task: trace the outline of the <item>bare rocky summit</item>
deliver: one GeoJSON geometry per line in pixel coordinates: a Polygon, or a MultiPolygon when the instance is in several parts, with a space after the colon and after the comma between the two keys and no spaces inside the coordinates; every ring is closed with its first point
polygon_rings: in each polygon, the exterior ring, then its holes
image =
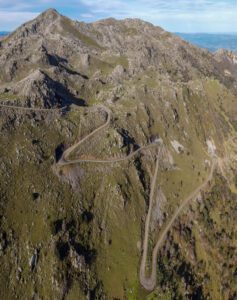
{"type": "MultiPolygon", "coordinates": [[[[102,82],[115,82],[122,79],[131,80],[140,73],[149,72],[155,72],[159,76],[175,82],[185,82],[208,76],[212,76],[226,84],[237,76],[235,72],[230,73],[227,81],[226,73],[217,61],[219,56],[197,48],[160,28],[146,22],[136,19],[128,19],[120,21],[109,19],[87,24],[71,20],[61,15],[53,9],[49,9],[34,20],[22,26],[1,42],[0,53],[0,65],[1,69],[0,84],[7,87],[9,91],[14,90],[15,83],[21,81],[27,85],[27,76],[30,81],[31,75],[42,89],[47,90],[47,84],[51,86],[53,81],[60,81],[67,91],[70,98],[77,96],[82,86],[86,88],[98,83],[98,80],[102,82]],[[43,71],[49,78],[41,85],[43,71]],[[40,72],[35,73],[36,69],[40,72]]],[[[52,99],[51,107],[56,105],[53,94],[49,99],[44,101],[40,105],[49,105],[52,99]]],[[[37,97],[31,89],[28,94],[37,97]]],[[[235,61],[231,60],[229,70],[235,61]]],[[[28,96],[25,93],[23,98],[28,96]]]]}

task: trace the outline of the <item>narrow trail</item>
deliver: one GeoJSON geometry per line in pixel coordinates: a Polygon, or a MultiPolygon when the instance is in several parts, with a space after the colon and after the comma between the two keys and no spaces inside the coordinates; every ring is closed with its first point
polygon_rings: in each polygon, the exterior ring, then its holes
{"type": "Polygon", "coordinates": [[[111,120],[111,111],[107,108],[103,106],[98,106],[98,108],[103,109],[107,114],[107,119],[105,123],[80,140],[76,143],[64,151],[61,158],[57,163],[58,166],[63,166],[75,164],[84,162],[87,163],[98,163],[107,164],[116,163],[128,160],[130,159],[139,153],[145,150],[147,150],[158,146],[159,144],[156,142],[150,144],[145,146],[143,146],[131,153],[125,157],[120,158],[108,159],[80,159],[70,160],[69,158],[70,154],[74,151],[83,143],[91,137],[96,134],[100,131],[106,128],[110,124],[111,120]]]}
{"type": "Polygon", "coordinates": [[[47,112],[47,113],[49,112],[62,111],[67,108],[66,106],[61,108],[35,108],[19,106],[11,105],[0,104],[0,108],[10,109],[24,111],[34,111],[47,112]]]}
{"type": "MultiPolygon", "coordinates": [[[[70,161],[69,158],[70,154],[83,143],[91,137],[100,131],[104,129],[110,124],[111,118],[111,111],[107,108],[103,106],[98,106],[98,108],[103,109],[107,114],[107,119],[105,123],[99,127],[73,145],[64,151],[61,158],[58,162],[57,164],[63,166],[63,165],[67,165],[77,163],[84,161],[86,162],[88,160],[81,160],[79,159],[70,161]]],[[[90,161],[89,159],[88,162],[90,161]]]]}
{"type": "Polygon", "coordinates": [[[198,187],[187,197],[183,200],[181,204],[172,217],[162,232],[153,250],[152,255],[152,269],[150,277],[146,277],[145,272],[146,274],[146,264],[148,244],[149,230],[150,219],[152,208],[153,199],[154,191],[154,187],[157,177],[158,167],[158,163],[156,163],[156,168],[152,183],[151,191],[150,196],[149,210],[147,215],[145,229],[145,233],[143,245],[143,254],[140,267],[140,283],[146,290],[150,291],[154,290],[156,285],[157,275],[157,261],[158,251],[164,241],[165,237],[177,218],[188,203],[199,194],[199,192],[205,188],[210,180],[212,179],[214,170],[215,170],[217,163],[216,158],[213,158],[213,162],[208,178],[198,187]]]}
{"type": "Polygon", "coordinates": [[[149,231],[152,208],[155,190],[157,180],[159,165],[159,157],[157,157],[156,162],[155,171],[151,184],[151,186],[149,198],[149,207],[145,223],[145,231],[143,243],[143,250],[140,268],[140,281],[142,285],[144,288],[149,290],[153,285],[154,279],[156,283],[156,278],[153,278],[153,276],[149,277],[151,278],[146,278],[145,271],[146,273],[146,265],[148,248],[149,238],[149,231]]]}
{"type": "MultiPolygon", "coordinates": [[[[84,162],[87,163],[98,163],[107,164],[116,163],[128,160],[135,156],[141,152],[152,148],[156,148],[158,145],[158,143],[154,143],[146,146],[143,146],[133,152],[125,157],[120,158],[108,159],[101,160],[99,159],[83,159],[69,160],[65,159],[65,157],[60,159],[57,164],[60,166],[71,165],[84,162]]],[[[75,148],[76,148],[79,146],[77,145],[75,148]]],[[[68,152],[71,153],[71,152],[72,151],[68,152]]]]}

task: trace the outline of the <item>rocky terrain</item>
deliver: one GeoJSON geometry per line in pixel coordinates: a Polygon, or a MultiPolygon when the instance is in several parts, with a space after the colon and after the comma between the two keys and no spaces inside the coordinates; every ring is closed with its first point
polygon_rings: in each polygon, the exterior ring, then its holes
{"type": "Polygon", "coordinates": [[[236,169],[237,147],[237,83],[236,54],[223,50],[213,54],[190,44],[156,26],[138,19],[108,19],[89,24],[70,20],[51,8],[34,20],[25,24],[0,41],[0,210],[0,294],[2,299],[213,299],[237,299],[237,229],[235,220],[237,216],[237,174],[236,169]]]}

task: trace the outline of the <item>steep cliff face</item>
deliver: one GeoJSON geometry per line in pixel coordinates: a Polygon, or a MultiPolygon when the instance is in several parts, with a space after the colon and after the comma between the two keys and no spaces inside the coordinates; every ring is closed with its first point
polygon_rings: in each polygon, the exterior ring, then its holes
{"type": "Polygon", "coordinates": [[[50,9],[34,20],[23,25],[0,42],[0,175],[0,238],[0,259],[2,267],[0,278],[1,295],[5,299],[25,298],[62,299],[177,299],[233,299],[236,295],[236,273],[234,260],[236,251],[234,218],[236,209],[236,142],[237,114],[235,54],[223,51],[213,54],[193,46],[160,28],[141,20],[133,19],[122,20],[108,19],[89,24],[73,21],[50,9]],[[149,226],[147,249],[146,273],[147,279],[154,265],[150,258],[158,240],[161,244],[157,249],[155,292],[147,292],[139,275],[146,237],[146,222],[149,226]],[[154,176],[156,161],[158,159],[158,176],[154,176]],[[155,195],[150,196],[153,182],[155,195]],[[168,232],[162,240],[162,232],[168,232]],[[225,264],[231,259],[234,264],[225,264]]]}

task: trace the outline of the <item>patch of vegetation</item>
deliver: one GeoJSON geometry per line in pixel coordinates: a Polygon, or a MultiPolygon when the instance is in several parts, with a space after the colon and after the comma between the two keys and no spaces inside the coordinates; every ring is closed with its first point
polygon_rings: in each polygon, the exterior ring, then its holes
{"type": "Polygon", "coordinates": [[[65,30],[67,34],[68,33],[72,35],[83,42],[84,43],[88,46],[90,46],[95,47],[99,49],[103,49],[95,40],[90,37],[86,35],[81,32],[80,31],[80,30],[76,28],[72,21],[64,17],[61,22],[63,30],[65,30]]]}
{"type": "Polygon", "coordinates": [[[106,58],[106,61],[114,67],[118,65],[120,65],[124,67],[126,69],[128,68],[128,64],[129,66],[128,60],[126,56],[121,55],[119,56],[113,56],[106,58]]]}
{"type": "Polygon", "coordinates": [[[138,34],[138,30],[134,27],[124,27],[123,32],[125,35],[133,36],[138,34]]]}
{"type": "Polygon", "coordinates": [[[180,216],[179,221],[173,228],[164,248],[160,253],[158,261],[159,265],[158,272],[158,290],[168,290],[172,295],[171,299],[182,299],[187,296],[190,299],[227,299],[232,297],[236,292],[236,284],[233,275],[235,271],[233,264],[229,263],[232,260],[236,246],[234,235],[235,228],[234,221],[234,212],[236,208],[236,196],[232,194],[225,181],[220,175],[216,174],[214,183],[210,190],[203,195],[203,201],[195,203],[195,209],[190,208],[185,215],[180,216]],[[186,230],[184,230],[188,225],[189,233],[187,238],[186,230]]]}

